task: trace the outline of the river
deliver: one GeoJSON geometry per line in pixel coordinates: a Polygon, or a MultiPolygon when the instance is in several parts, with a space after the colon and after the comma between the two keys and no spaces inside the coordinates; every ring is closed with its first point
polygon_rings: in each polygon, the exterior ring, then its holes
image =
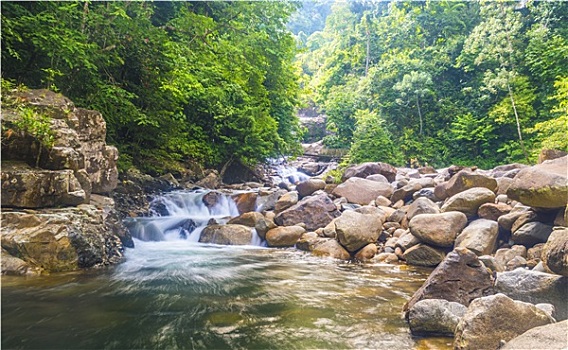
{"type": "Polygon", "coordinates": [[[127,262],[112,268],[31,278],[2,276],[2,349],[313,349],[371,349],[449,348],[447,338],[420,339],[411,337],[407,326],[400,316],[402,305],[422,283],[429,271],[403,265],[369,264],[351,263],[316,257],[293,249],[276,249],[248,246],[244,247],[205,245],[185,240],[154,242],[136,241],[136,248],[126,251],[127,262]]]}

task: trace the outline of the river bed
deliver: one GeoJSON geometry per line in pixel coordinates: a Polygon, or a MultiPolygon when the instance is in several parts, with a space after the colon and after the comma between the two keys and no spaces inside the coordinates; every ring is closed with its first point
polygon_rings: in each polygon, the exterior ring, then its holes
{"type": "Polygon", "coordinates": [[[136,240],[136,248],[126,251],[127,262],[111,268],[31,278],[2,276],[2,349],[310,349],[451,349],[451,338],[432,338],[424,339],[412,337],[401,315],[402,306],[427,277],[430,270],[400,265],[343,262],[314,256],[294,249],[276,249],[253,246],[222,246],[201,244],[185,240],[146,242],[136,240]]]}

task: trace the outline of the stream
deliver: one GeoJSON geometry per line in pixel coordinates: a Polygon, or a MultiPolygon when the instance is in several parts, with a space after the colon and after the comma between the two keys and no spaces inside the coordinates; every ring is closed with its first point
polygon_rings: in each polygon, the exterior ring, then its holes
{"type": "Polygon", "coordinates": [[[135,228],[135,248],[126,251],[126,262],[114,267],[31,278],[2,276],[2,349],[329,349],[451,349],[451,338],[414,338],[401,316],[402,306],[427,277],[431,270],[403,265],[347,262],[317,257],[299,250],[266,248],[256,236],[249,246],[225,246],[197,243],[199,234],[211,215],[219,219],[235,210],[231,201],[223,200],[207,210],[201,207],[203,192],[169,193],[159,201],[162,214],[135,220],[128,225],[135,228]]]}

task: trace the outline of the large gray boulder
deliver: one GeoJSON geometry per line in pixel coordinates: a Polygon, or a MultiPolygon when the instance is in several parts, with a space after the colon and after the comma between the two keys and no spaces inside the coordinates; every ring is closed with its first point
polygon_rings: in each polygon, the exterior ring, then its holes
{"type": "Polygon", "coordinates": [[[366,205],[377,198],[379,195],[388,198],[393,194],[393,187],[389,184],[365,179],[357,177],[352,177],[343,183],[337,186],[332,192],[333,195],[337,197],[345,197],[348,202],[362,205],[366,205]]]}
{"type": "Polygon", "coordinates": [[[493,278],[491,274],[483,264],[478,259],[474,253],[464,248],[456,248],[446,256],[440,265],[432,272],[428,278],[405,305],[403,310],[408,318],[408,311],[419,301],[425,299],[442,299],[462,304],[468,306],[472,300],[484,296],[493,294],[493,278]]]}
{"type": "Polygon", "coordinates": [[[409,310],[409,315],[408,320],[411,332],[416,335],[440,335],[453,337],[455,329],[461,318],[465,314],[467,307],[459,303],[449,301],[442,299],[426,299],[418,302],[409,310]]]}
{"type": "Polygon", "coordinates": [[[445,202],[441,209],[442,212],[457,211],[462,212],[469,217],[473,217],[477,215],[478,210],[481,205],[487,203],[493,203],[495,200],[495,193],[488,189],[483,187],[474,187],[454,195],[445,202]]]}
{"type": "Polygon", "coordinates": [[[234,224],[226,225],[212,225],[208,226],[203,230],[199,239],[199,242],[204,243],[210,243],[224,245],[251,245],[253,235],[252,228],[247,226],[234,224]]]}
{"type": "Polygon", "coordinates": [[[552,232],[553,227],[549,225],[539,222],[528,222],[513,232],[513,234],[511,238],[515,243],[524,245],[528,247],[531,247],[539,243],[543,243],[547,241],[552,232]]]}
{"type": "Polygon", "coordinates": [[[526,205],[534,207],[549,208],[558,208],[566,206],[568,195],[568,156],[546,161],[541,164],[526,168],[520,170],[518,174],[514,177],[513,182],[509,187],[507,191],[508,197],[512,199],[517,200],[526,205]]]}
{"type": "Polygon", "coordinates": [[[532,328],[556,322],[552,317],[542,310],[532,304],[512,299],[503,294],[497,294],[490,296],[482,297],[472,301],[463,317],[458,324],[456,328],[454,344],[454,349],[462,350],[493,349],[497,349],[502,345],[501,342],[510,340],[532,328]]]}
{"type": "Polygon", "coordinates": [[[553,231],[545,244],[541,254],[541,258],[547,268],[553,272],[563,276],[568,277],[568,228],[558,228],[553,231]]]}
{"type": "Polygon", "coordinates": [[[383,221],[381,216],[369,214],[363,214],[349,210],[351,211],[346,211],[334,221],[336,234],[339,241],[348,251],[352,253],[365,246],[370,243],[376,243],[382,228],[383,221]]]}
{"type": "Polygon", "coordinates": [[[533,328],[507,342],[504,346],[499,349],[504,350],[532,350],[536,349],[559,350],[568,349],[568,340],[567,336],[568,328],[568,320],[545,325],[533,328]]]}
{"type": "Polygon", "coordinates": [[[422,214],[436,214],[440,213],[440,209],[434,202],[429,199],[425,197],[419,197],[411,203],[408,209],[406,214],[408,219],[411,220],[414,216],[422,214]]]}
{"type": "Polygon", "coordinates": [[[521,269],[515,269],[517,270],[498,273],[495,282],[495,291],[506,295],[511,298],[535,304],[544,303],[552,304],[556,309],[556,319],[561,320],[568,319],[568,304],[565,299],[568,294],[568,278],[561,276],[547,273],[521,269]]]}
{"type": "Polygon", "coordinates": [[[495,249],[498,235],[498,225],[496,221],[481,219],[473,221],[466,227],[463,230],[458,236],[455,241],[455,247],[464,247],[474,252],[479,256],[492,254],[495,249]]]}
{"type": "Polygon", "coordinates": [[[274,220],[277,225],[282,226],[292,226],[297,224],[304,223],[307,231],[314,231],[319,228],[323,228],[335,218],[341,215],[334,203],[330,200],[328,196],[324,194],[321,194],[316,196],[307,197],[291,207],[279,213],[274,220]]]}
{"type": "Polygon", "coordinates": [[[452,247],[457,236],[465,227],[467,223],[467,219],[466,215],[460,212],[445,212],[447,213],[435,214],[422,214],[414,216],[409,223],[410,232],[420,240],[426,243],[441,247],[452,247]]]}

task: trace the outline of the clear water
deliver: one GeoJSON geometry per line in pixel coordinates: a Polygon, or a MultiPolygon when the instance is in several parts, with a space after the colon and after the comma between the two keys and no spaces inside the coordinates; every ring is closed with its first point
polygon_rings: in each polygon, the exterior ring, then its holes
{"type": "Polygon", "coordinates": [[[127,251],[127,262],[109,269],[31,278],[2,277],[2,349],[363,349],[450,349],[451,339],[443,338],[420,339],[412,337],[400,313],[403,304],[422,283],[429,271],[402,265],[358,264],[320,258],[295,250],[280,250],[249,246],[236,247],[204,245],[185,240],[152,242],[136,241],[136,248],[127,251]]]}

